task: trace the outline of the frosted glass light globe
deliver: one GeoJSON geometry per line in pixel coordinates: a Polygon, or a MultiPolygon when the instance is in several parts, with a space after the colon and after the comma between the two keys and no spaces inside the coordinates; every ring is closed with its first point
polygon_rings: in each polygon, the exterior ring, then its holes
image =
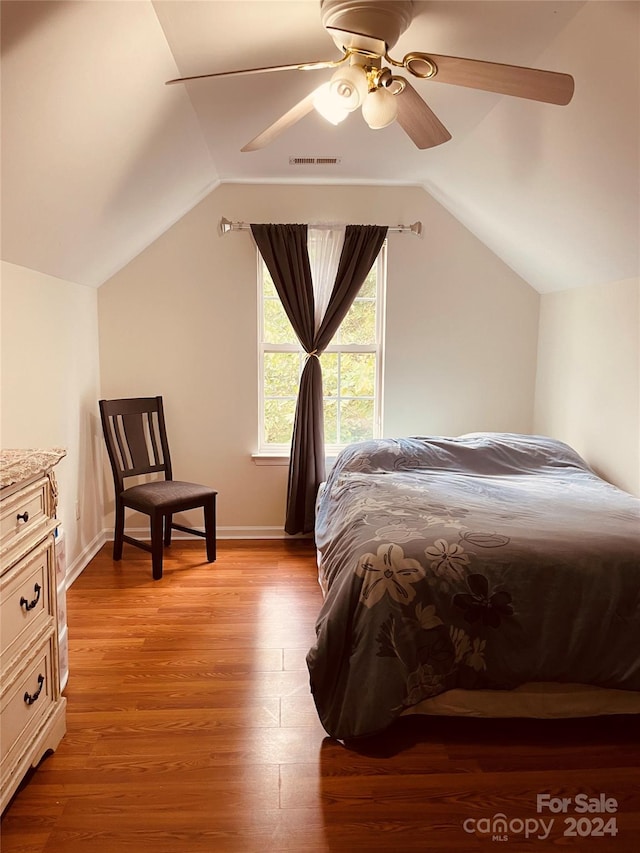
{"type": "Polygon", "coordinates": [[[347,117],[349,111],[340,105],[330,88],[331,84],[328,82],[322,85],[314,92],[313,105],[317,112],[332,124],[337,125],[347,117]]]}
{"type": "Polygon", "coordinates": [[[383,88],[380,88],[368,93],[362,107],[362,114],[366,122],[371,129],[380,129],[389,125],[396,119],[398,110],[398,104],[395,96],[383,88]]]}
{"type": "Polygon", "coordinates": [[[368,90],[368,86],[366,74],[362,67],[357,65],[352,65],[337,69],[330,81],[330,90],[337,103],[343,108],[350,112],[358,108],[366,98],[368,90]]]}

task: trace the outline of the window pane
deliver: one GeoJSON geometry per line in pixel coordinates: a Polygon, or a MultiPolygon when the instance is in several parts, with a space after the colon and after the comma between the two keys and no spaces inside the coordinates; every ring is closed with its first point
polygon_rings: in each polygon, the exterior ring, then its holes
{"type": "Polygon", "coordinates": [[[375,393],[375,353],[342,353],[340,357],[340,388],[341,396],[350,397],[373,397],[375,393]]]}
{"type": "Polygon", "coordinates": [[[283,444],[290,444],[292,436],[296,401],[288,399],[268,399],[264,401],[265,431],[264,439],[266,443],[283,444]]]}
{"type": "Polygon", "coordinates": [[[323,392],[325,397],[334,397],[338,396],[338,353],[324,353],[321,357],[321,362],[323,378],[323,392]]]}
{"type": "MultiPolygon", "coordinates": [[[[374,414],[380,379],[378,375],[380,346],[377,320],[378,274],[382,268],[377,262],[367,276],[356,299],[331,343],[333,351],[322,354],[323,391],[325,440],[328,445],[343,445],[373,437],[375,433],[374,414]],[[366,351],[344,352],[342,346],[352,347],[366,351]]],[[[261,409],[264,415],[261,446],[266,451],[270,445],[290,446],[300,375],[305,357],[301,352],[300,344],[282,307],[270,274],[261,262],[259,294],[263,334],[262,347],[262,368],[261,409]],[[277,349],[294,350],[276,353],[277,349]]]]}
{"type": "Polygon", "coordinates": [[[342,401],[340,411],[340,434],[339,441],[343,444],[360,441],[373,437],[374,419],[374,400],[359,399],[342,401]]]}
{"type": "Polygon", "coordinates": [[[325,399],[324,404],[324,435],[326,444],[338,444],[337,416],[337,407],[338,405],[336,401],[330,401],[325,399]]]}
{"type": "Polygon", "coordinates": [[[276,299],[265,299],[264,304],[264,342],[275,344],[290,343],[297,343],[297,338],[285,313],[280,300],[276,299]]]}
{"type": "Polygon", "coordinates": [[[342,323],[336,337],[336,342],[343,344],[374,344],[376,339],[376,310],[374,301],[356,299],[342,323]]]}
{"type": "Polygon", "coordinates": [[[298,391],[300,368],[300,359],[298,353],[264,353],[264,389],[265,397],[282,396],[296,397],[298,391]]]}
{"type": "Polygon", "coordinates": [[[361,289],[358,294],[358,298],[366,297],[375,298],[376,294],[377,270],[377,263],[374,264],[363,284],[361,289]]]}
{"type": "Polygon", "coordinates": [[[265,264],[262,262],[263,278],[263,296],[266,298],[279,298],[271,276],[265,264]]]}

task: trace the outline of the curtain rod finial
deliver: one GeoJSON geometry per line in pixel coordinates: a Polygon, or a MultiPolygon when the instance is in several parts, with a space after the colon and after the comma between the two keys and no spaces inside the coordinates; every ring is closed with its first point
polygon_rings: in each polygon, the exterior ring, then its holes
{"type": "Polygon", "coordinates": [[[222,217],[219,223],[219,232],[222,237],[228,232],[232,230],[232,222],[224,217],[222,217]]]}
{"type": "Polygon", "coordinates": [[[417,221],[410,225],[410,231],[420,237],[422,236],[422,221],[417,221]]]}

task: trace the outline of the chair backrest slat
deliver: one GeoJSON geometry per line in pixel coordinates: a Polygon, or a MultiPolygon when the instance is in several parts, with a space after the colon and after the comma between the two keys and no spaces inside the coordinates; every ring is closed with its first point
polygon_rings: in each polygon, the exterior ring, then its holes
{"type": "Polygon", "coordinates": [[[159,425],[156,417],[155,420],[153,413],[147,413],[147,419],[146,428],[147,428],[151,443],[151,448],[153,452],[153,460],[157,463],[163,458],[159,449],[157,436],[159,435],[159,425]]]}
{"type": "Polygon", "coordinates": [[[132,466],[130,454],[129,455],[123,430],[122,416],[118,415],[114,415],[109,418],[108,423],[115,438],[119,454],[118,463],[121,471],[129,470],[132,466]]]}
{"type": "Polygon", "coordinates": [[[171,466],[163,412],[162,397],[153,398],[128,398],[116,400],[101,400],[99,404],[104,435],[116,487],[122,491],[124,478],[132,476],[164,471],[165,479],[172,479],[171,466]]]}
{"type": "Polygon", "coordinates": [[[131,469],[137,469],[148,468],[155,464],[155,460],[150,459],[149,449],[147,445],[147,437],[145,433],[145,421],[149,419],[145,417],[146,412],[141,414],[123,414],[122,419],[127,445],[131,455],[131,469]]]}

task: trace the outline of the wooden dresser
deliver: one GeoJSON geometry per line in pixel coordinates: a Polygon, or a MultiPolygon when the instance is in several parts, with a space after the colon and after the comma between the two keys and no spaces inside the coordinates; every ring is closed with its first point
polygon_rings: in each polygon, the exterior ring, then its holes
{"type": "Polygon", "coordinates": [[[0,812],[7,805],[28,769],[37,764],[48,750],[55,750],[66,730],[65,715],[66,700],[60,693],[55,545],[57,489],[53,468],[66,453],[61,449],[48,450],[8,450],[0,452],[0,774],[1,793],[0,812]]]}

